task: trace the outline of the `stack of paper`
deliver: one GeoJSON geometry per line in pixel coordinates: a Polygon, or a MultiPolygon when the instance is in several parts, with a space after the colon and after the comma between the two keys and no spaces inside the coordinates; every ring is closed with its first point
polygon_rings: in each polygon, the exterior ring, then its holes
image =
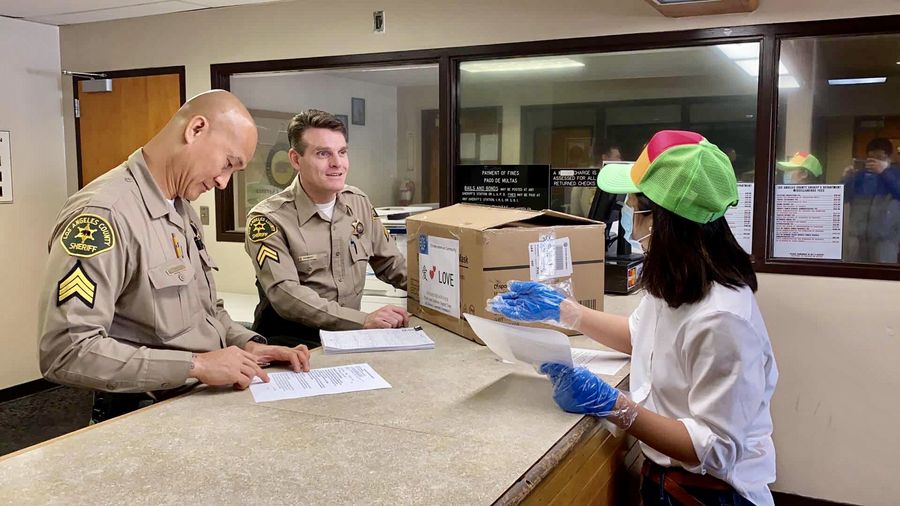
{"type": "Polygon", "coordinates": [[[425,333],[421,327],[413,328],[385,329],[373,329],[349,331],[328,331],[320,330],[321,340],[325,354],[357,353],[364,352],[433,349],[435,344],[425,333]]]}

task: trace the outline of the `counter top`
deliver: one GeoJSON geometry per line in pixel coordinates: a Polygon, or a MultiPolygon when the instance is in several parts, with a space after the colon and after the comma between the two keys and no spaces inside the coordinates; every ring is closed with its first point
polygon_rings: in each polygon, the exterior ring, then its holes
{"type": "MultiPolygon", "coordinates": [[[[528,365],[501,363],[490,350],[428,323],[415,320],[437,344],[434,350],[330,355],[315,351],[312,358],[314,368],[368,362],[394,388],[255,404],[250,392],[207,388],[0,458],[0,503],[81,504],[113,503],[148,504],[185,503],[208,504],[263,503],[422,504],[488,504],[497,500],[553,448],[584,418],[559,410],[551,398],[551,384],[528,365]]],[[[572,346],[603,348],[584,336],[572,337],[572,346]]],[[[604,378],[617,385],[627,377],[627,365],[616,376],[604,378]]]]}

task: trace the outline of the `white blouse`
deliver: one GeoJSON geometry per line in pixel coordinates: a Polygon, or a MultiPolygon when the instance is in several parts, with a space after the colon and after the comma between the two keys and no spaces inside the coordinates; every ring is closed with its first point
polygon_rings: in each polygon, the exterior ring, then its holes
{"type": "Polygon", "coordinates": [[[646,294],[629,320],[632,343],[630,386],[632,399],[647,409],[664,416],[680,420],[688,430],[700,463],[696,468],[674,460],[642,443],[644,455],[664,467],[678,466],[699,474],[709,474],[727,482],[741,495],[757,505],[774,505],[773,498],[767,486],[775,480],[775,451],[772,439],[773,426],[770,411],[770,400],[776,385],[778,373],[767,331],[752,291],[747,287],[735,290],[716,284],[701,302],[673,309],[662,300],[646,294]]]}

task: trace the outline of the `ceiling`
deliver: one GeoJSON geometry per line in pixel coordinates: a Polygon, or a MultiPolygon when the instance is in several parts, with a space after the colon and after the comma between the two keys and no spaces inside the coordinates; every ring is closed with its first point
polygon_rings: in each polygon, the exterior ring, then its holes
{"type": "Polygon", "coordinates": [[[66,25],[146,16],[211,8],[250,4],[270,3],[274,0],[0,0],[0,16],[15,18],[51,25],[66,25]]]}

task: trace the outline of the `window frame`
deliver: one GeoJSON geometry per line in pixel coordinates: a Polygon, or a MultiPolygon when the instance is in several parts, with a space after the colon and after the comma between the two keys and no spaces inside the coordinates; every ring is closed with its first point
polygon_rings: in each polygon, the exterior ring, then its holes
{"type": "MultiPolygon", "coordinates": [[[[423,63],[439,65],[440,165],[440,206],[453,205],[453,172],[459,163],[459,130],[458,119],[460,63],[511,57],[547,56],[686,47],[745,42],[760,42],[760,68],[757,93],[752,257],[756,272],[869,279],[900,280],[900,264],[863,264],[776,258],[769,254],[774,238],[774,171],[778,115],[779,111],[777,81],[781,42],[786,39],[806,37],[861,36],[900,33],[900,14],[868,17],[696,29],[677,31],[614,35],[381,53],[219,64],[210,65],[211,83],[214,88],[230,89],[230,75],[236,73],[333,68],[355,66],[423,63]]],[[[233,228],[233,194],[231,182],[226,190],[216,190],[217,240],[243,242],[244,233],[227,231],[226,225],[233,228]]]]}

